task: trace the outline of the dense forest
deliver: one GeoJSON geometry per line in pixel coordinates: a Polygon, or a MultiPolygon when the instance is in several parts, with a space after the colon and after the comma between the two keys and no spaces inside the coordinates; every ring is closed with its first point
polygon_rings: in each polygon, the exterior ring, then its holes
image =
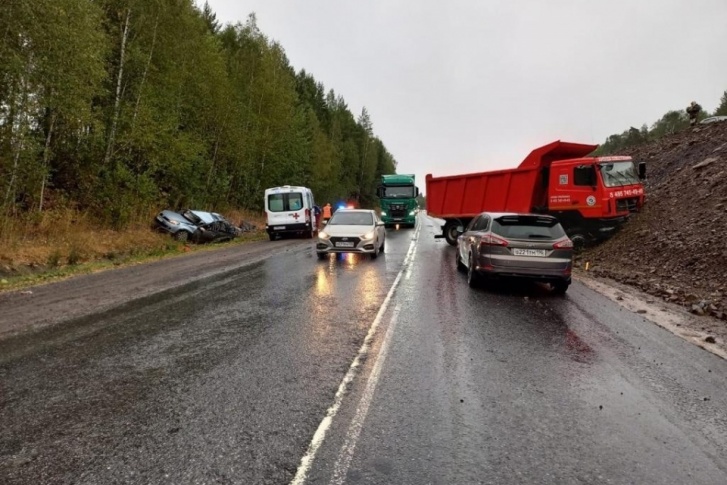
{"type": "MultiPolygon", "coordinates": [[[[617,154],[624,149],[650,141],[656,140],[664,136],[689,128],[690,124],[688,116],[685,109],[680,110],[670,110],[650,127],[645,124],[638,128],[632,127],[619,134],[610,135],[606,140],[594,153],[596,155],[608,155],[617,154]]],[[[727,91],[725,91],[720,100],[720,104],[713,114],[706,111],[702,110],[696,119],[701,120],[710,116],[727,116],[727,91]]]]}
{"type": "Polygon", "coordinates": [[[319,201],[354,197],[366,206],[373,203],[378,175],[395,172],[396,162],[381,140],[373,134],[372,121],[366,110],[354,116],[343,99],[304,70],[296,71],[286,57],[283,47],[260,32],[253,13],[244,23],[222,26],[207,4],[200,8],[191,0],[3,0],[0,13],[0,218],[16,218],[65,206],[89,213],[111,227],[121,227],[156,208],[261,208],[264,188],[284,184],[311,186],[319,201]]]}

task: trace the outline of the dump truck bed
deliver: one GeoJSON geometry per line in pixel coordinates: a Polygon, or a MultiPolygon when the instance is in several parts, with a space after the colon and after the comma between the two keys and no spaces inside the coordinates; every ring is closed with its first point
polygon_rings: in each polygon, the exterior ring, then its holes
{"type": "Polygon", "coordinates": [[[547,191],[547,170],[554,161],[584,157],[593,151],[598,146],[556,141],[532,151],[517,168],[439,177],[435,177],[430,174],[426,175],[426,195],[427,211],[429,215],[445,219],[456,218],[470,218],[484,211],[501,212],[531,212],[534,207],[544,204],[547,191]]]}

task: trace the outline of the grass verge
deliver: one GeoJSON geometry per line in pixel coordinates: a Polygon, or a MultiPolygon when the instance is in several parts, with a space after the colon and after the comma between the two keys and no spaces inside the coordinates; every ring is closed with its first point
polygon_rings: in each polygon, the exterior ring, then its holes
{"type": "MultiPolygon", "coordinates": [[[[42,218],[30,221],[14,221],[13,225],[5,225],[0,241],[0,292],[27,288],[36,285],[66,279],[73,276],[153,261],[192,252],[213,250],[268,238],[264,231],[246,233],[230,242],[201,245],[188,244],[176,242],[168,235],[153,231],[148,222],[138,222],[123,231],[100,228],[82,214],[72,211],[46,212],[42,218]]],[[[259,229],[265,223],[256,216],[237,211],[226,216],[232,221],[244,220],[256,224],[259,229]]]]}

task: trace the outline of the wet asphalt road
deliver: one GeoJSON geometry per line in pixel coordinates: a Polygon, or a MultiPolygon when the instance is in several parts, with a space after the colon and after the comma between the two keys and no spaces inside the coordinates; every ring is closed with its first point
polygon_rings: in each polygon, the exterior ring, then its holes
{"type": "Polygon", "coordinates": [[[433,238],[434,223],[422,215],[419,229],[388,232],[386,254],[375,261],[350,255],[319,262],[305,240],[286,253],[31,334],[0,341],[0,484],[87,483],[289,483],[297,474],[303,483],[398,484],[508,483],[727,484],[727,362],[677,338],[577,283],[564,298],[553,297],[541,287],[470,290],[454,266],[453,248],[433,238]],[[366,354],[359,353],[372,323],[378,325],[366,354]],[[354,376],[342,395],[335,396],[345,376],[354,376]],[[361,364],[352,371],[351,364],[358,354],[361,364]]]}

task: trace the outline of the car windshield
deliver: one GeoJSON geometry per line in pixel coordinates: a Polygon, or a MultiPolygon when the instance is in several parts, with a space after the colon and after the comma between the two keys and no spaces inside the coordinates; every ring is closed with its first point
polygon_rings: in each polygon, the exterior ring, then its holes
{"type": "Polygon", "coordinates": [[[384,197],[389,198],[410,198],[414,197],[414,186],[388,186],[384,188],[384,197]]]}
{"type": "Polygon", "coordinates": [[[203,222],[202,220],[194,211],[190,210],[186,210],[181,214],[183,218],[195,224],[199,224],[203,222]]]}
{"type": "Polygon", "coordinates": [[[363,212],[335,212],[329,222],[329,225],[366,225],[368,226],[373,225],[373,218],[371,213],[363,212]]]}
{"type": "Polygon", "coordinates": [[[635,184],[639,183],[639,179],[633,161],[624,161],[622,162],[616,162],[600,163],[599,165],[604,184],[607,187],[611,187],[635,184]]]}
{"type": "Polygon", "coordinates": [[[186,214],[188,213],[192,213],[194,217],[195,216],[203,223],[207,224],[213,222],[215,219],[214,215],[210,213],[201,211],[191,211],[191,210],[186,213],[185,212],[185,217],[189,218],[191,217],[186,214]]]}
{"type": "Polygon", "coordinates": [[[565,236],[565,232],[556,219],[543,217],[531,216],[504,216],[493,220],[492,228],[492,232],[508,239],[549,239],[556,240],[565,236]]]}

